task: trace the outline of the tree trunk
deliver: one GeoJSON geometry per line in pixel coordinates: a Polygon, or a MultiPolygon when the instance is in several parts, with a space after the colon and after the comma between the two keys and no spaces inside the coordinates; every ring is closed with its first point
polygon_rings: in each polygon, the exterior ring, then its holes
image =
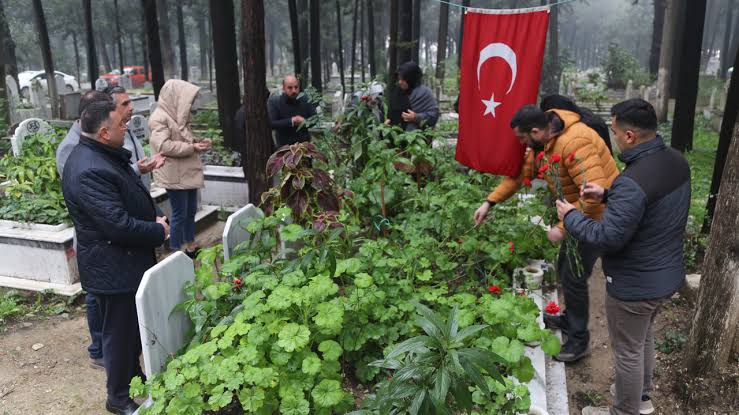
{"type": "MultiPolygon", "coordinates": [[[[111,72],[113,68],[110,59],[107,48],[101,33],[99,29],[95,31],[95,33],[100,52],[100,55],[105,73],[111,72]]],[[[92,87],[94,88],[94,84],[92,87]]]]}
{"type": "Polygon", "coordinates": [[[81,84],[81,79],[80,74],[81,76],[80,63],[79,50],[78,46],[77,37],[76,31],[72,31],[71,34],[73,39],[73,43],[75,59],[76,76],[79,83],[80,82],[81,84]]]}
{"type": "Polygon", "coordinates": [[[445,3],[440,3],[439,25],[437,41],[436,77],[439,81],[439,86],[443,85],[444,73],[444,68],[446,55],[448,28],[449,10],[449,5],[445,3]]]}
{"type": "Polygon", "coordinates": [[[675,118],[672,130],[672,147],[682,152],[692,150],[694,121],[699,81],[700,59],[704,21],[707,0],[689,0],[686,11],[691,18],[686,21],[682,52],[680,80],[675,110],[675,118]]]}
{"type": "Polygon", "coordinates": [[[18,71],[15,50],[15,43],[12,38],[4,11],[2,0],[0,0],[0,57],[4,62],[6,75],[11,75],[16,81],[18,84],[18,71]]]}
{"type": "Polygon", "coordinates": [[[288,0],[290,22],[292,39],[292,46],[294,65],[294,73],[296,77],[302,72],[301,67],[302,60],[301,59],[300,40],[300,36],[296,0],[288,0]]]}
{"type": "MultiPolygon", "coordinates": [[[[716,198],[720,188],[728,153],[734,125],[736,123],[739,110],[739,70],[734,70],[729,85],[726,102],[723,115],[719,139],[708,201],[707,202],[707,214],[703,224],[702,233],[706,234],[710,232],[711,228],[711,224],[716,208],[716,198]]],[[[739,53],[735,53],[733,68],[739,68],[739,53]]]]}
{"type": "Polygon", "coordinates": [[[359,10],[360,16],[360,23],[359,28],[360,36],[360,57],[361,79],[362,83],[366,82],[365,76],[366,72],[365,61],[365,50],[364,46],[365,34],[364,9],[363,1],[360,1],[360,6],[359,10]]]}
{"type": "Polygon", "coordinates": [[[184,29],[183,13],[184,3],[182,0],[177,1],[176,13],[178,32],[178,36],[180,60],[180,69],[181,79],[188,81],[189,79],[189,75],[187,57],[187,42],[184,29]]]}
{"type": "Polygon", "coordinates": [[[669,89],[671,82],[673,50],[674,45],[673,41],[678,19],[676,5],[676,0],[665,0],[665,22],[664,22],[661,42],[660,59],[657,83],[657,99],[656,114],[659,122],[663,122],[667,121],[667,116],[669,103],[670,93],[669,89]]]}
{"type": "Polygon", "coordinates": [[[342,37],[343,37],[341,24],[342,20],[340,0],[336,0],[337,31],[338,45],[338,55],[341,87],[342,91],[342,100],[344,95],[346,92],[346,88],[344,74],[344,67],[343,52],[342,37]]]}
{"type": "Polygon", "coordinates": [[[118,61],[121,74],[125,73],[124,72],[123,65],[123,58],[122,37],[120,29],[120,23],[118,5],[118,0],[114,0],[113,5],[114,3],[114,13],[115,25],[116,41],[118,52],[118,61]]]}
{"type": "Polygon", "coordinates": [[[144,53],[143,60],[144,72],[146,81],[151,81],[151,79],[149,67],[150,67],[149,60],[149,51],[147,38],[148,34],[144,27],[144,29],[142,32],[142,37],[141,41],[143,53],[144,53]]]}
{"type": "Polygon", "coordinates": [[[310,28],[311,50],[311,82],[313,87],[320,92],[322,91],[321,60],[321,45],[320,6],[320,0],[310,0],[310,28]]]}
{"type": "Polygon", "coordinates": [[[413,60],[414,53],[413,52],[414,45],[413,32],[413,2],[410,0],[400,0],[399,19],[399,30],[398,55],[398,63],[402,64],[413,60]]]}
{"type": "Polygon", "coordinates": [[[176,71],[175,56],[170,28],[170,24],[168,11],[168,4],[167,0],[156,0],[156,4],[159,20],[160,40],[164,71],[166,79],[171,79],[176,77],[176,71]]]}
{"type": "Polygon", "coordinates": [[[144,14],[146,24],[147,42],[148,55],[151,68],[150,69],[155,99],[158,99],[159,93],[164,84],[164,73],[159,35],[159,31],[156,5],[155,0],[142,0],[144,14]]]}
{"type": "Polygon", "coordinates": [[[311,56],[311,49],[309,29],[310,25],[308,0],[299,0],[298,8],[300,11],[299,18],[300,40],[300,44],[302,48],[301,55],[302,60],[301,65],[301,73],[299,77],[302,88],[307,85],[309,78],[309,69],[308,61],[311,56]]]}
{"type": "MultiPolygon", "coordinates": [[[[235,137],[234,117],[240,106],[240,93],[235,31],[234,8],[232,0],[209,0],[211,20],[211,27],[213,35],[213,49],[214,55],[216,88],[220,123],[224,139],[224,145],[236,151],[243,150],[244,146],[243,139],[235,137]]],[[[262,47],[264,46],[264,35],[262,34],[262,47]]],[[[264,26],[263,22],[259,25],[263,31],[264,26]]],[[[264,59],[260,65],[264,67],[264,59]]]]}
{"type": "Polygon", "coordinates": [[[388,57],[388,88],[392,88],[397,80],[396,69],[397,71],[398,42],[399,20],[399,0],[390,0],[389,38],[388,57]]]}
{"type": "MultiPolygon", "coordinates": [[[[558,91],[560,73],[559,56],[559,34],[558,16],[559,6],[550,7],[548,32],[549,40],[547,47],[547,52],[548,56],[546,70],[542,90],[547,94],[557,93],[558,91]]],[[[550,0],[549,3],[554,4],[558,0],[550,0]]]]}
{"type": "Polygon", "coordinates": [[[200,80],[206,79],[204,78],[208,70],[207,57],[207,50],[209,46],[206,34],[205,25],[205,17],[204,13],[199,13],[197,17],[198,32],[199,44],[200,66],[200,80]]]}
{"type": "Polygon", "coordinates": [[[367,25],[368,53],[369,67],[370,79],[374,80],[376,76],[375,37],[375,28],[374,11],[373,4],[372,0],[367,0],[367,25]]]}
{"type": "Polygon", "coordinates": [[[649,62],[649,68],[650,74],[655,75],[657,74],[659,67],[660,51],[663,29],[666,5],[665,4],[665,0],[653,0],[653,7],[654,13],[653,17],[652,34],[649,62]]]}
{"type": "Polygon", "coordinates": [[[680,77],[681,77],[682,68],[681,64],[682,58],[682,47],[686,30],[687,10],[686,11],[688,0],[672,0],[677,14],[675,25],[676,25],[675,31],[673,33],[673,39],[674,44],[672,48],[673,54],[671,62],[671,73],[669,90],[671,98],[676,98],[678,94],[678,87],[681,81],[680,77]]]}
{"type": "Polygon", "coordinates": [[[134,33],[135,32],[131,31],[128,34],[129,41],[130,55],[130,64],[132,65],[136,65],[136,53],[135,42],[134,33]]]}
{"type": "Polygon", "coordinates": [[[728,0],[728,9],[726,13],[725,28],[723,41],[721,51],[721,60],[719,77],[722,79],[726,79],[728,68],[734,56],[730,56],[731,40],[731,36],[733,32],[733,19],[732,19],[734,11],[733,4],[733,0],[728,0]]]}
{"type": "Polygon", "coordinates": [[[735,231],[739,226],[739,195],[736,191],[739,186],[739,124],[735,123],[733,127],[733,136],[729,147],[716,207],[716,214],[709,238],[709,245],[706,252],[697,305],[685,351],[688,372],[692,375],[698,377],[714,374],[729,363],[732,348],[739,324],[739,262],[736,257],[739,246],[739,233],[735,231]]]}
{"type": "Polygon", "coordinates": [[[35,22],[45,70],[47,78],[47,83],[50,99],[52,119],[59,119],[59,100],[55,75],[47,27],[41,0],[33,0],[32,5],[33,5],[34,17],[35,22]]]}
{"type": "Polygon", "coordinates": [[[246,142],[242,156],[244,173],[249,186],[249,202],[257,205],[261,203],[261,194],[269,189],[270,185],[269,179],[266,175],[266,164],[271,154],[272,141],[271,130],[269,126],[266,106],[268,97],[266,87],[266,75],[264,49],[264,5],[262,0],[242,0],[242,29],[241,46],[245,62],[244,67],[250,69],[244,71],[244,102],[246,114],[246,129],[249,135],[238,139],[246,142]]]}
{"type": "MultiPolygon", "coordinates": [[[[207,47],[208,67],[208,76],[209,88],[212,93],[213,89],[213,56],[212,47],[207,47]]],[[[207,44],[212,45],[213,43],[213,35],[212,26],[209,18],[207,21],[207,31],[209,40],[207,44]]]]}
{"type": "MultiPolygon", "coordinates": [[[[7,129],[11,124],[11,111],[9,98],[7,90],[4,55],[0,55],[0,135],[4,136],[8,133],[7,129]]],[[[0,13],[0,19],[4,18],[0,13]]],[[[2,48],[0,44],[0,52],[2,52],[2,48]]]]}
{"type": "Polygon", "coordinates": [[[413,0],[412,30],[412,34],[411,36],[413,43],[411,57],[412,61],[413,60],[420,65],[420,35],[421,13],[421,0],[413,0]]]}
{"type": "Polygon", "coordinates": [[[269,26],[269,67],[270,75],[274,77],[275,75],[275,65],[276,35],[275,24],[273,20],[268,20],[269,26]]]}
{"type": "Polygon", "coordinates": [[[353,26],[352,33],[352,46],[351,53],[350,76],[350,91],[353,93],[355,89],[355,80],[354,76],[355,72],[356,52],[357,34],[357,28],[359,8],[359,0],[355,0],[354,3],[353,26]]]}
{"type": "MultiPolygon", "coordinates": [[[[457,60],[458,68],[461,68],[461,61],[463,40],[464,24],[464,8],[462,12],[461,11],[459,30],[458,38],[457,55],[457,60]]],[[[470,4],[470,0],[463,0],[462,3],[463,7],[468,7],[470,4]]]]}

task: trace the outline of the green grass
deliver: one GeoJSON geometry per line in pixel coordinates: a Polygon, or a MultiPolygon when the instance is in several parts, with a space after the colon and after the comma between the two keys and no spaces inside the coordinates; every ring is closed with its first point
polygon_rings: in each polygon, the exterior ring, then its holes
{"type": "Polygon", "coordinates": [[[23,294],[16,290],[0,288],[0,332],[4,331],[6,326],[11,323],[19,320],[26,316],[33,317],[58,315],[65,312],[69,312],[73,310],[78,299],[83,297],[80,295],[69,297],[59,296],[50,292],[28,293],[23,294]]]}

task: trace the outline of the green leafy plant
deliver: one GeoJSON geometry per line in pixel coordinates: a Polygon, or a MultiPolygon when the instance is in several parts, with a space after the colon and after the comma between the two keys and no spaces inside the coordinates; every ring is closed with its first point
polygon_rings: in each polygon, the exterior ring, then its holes
{"type": "Polygon", "coordinates": [[[647,85],[651,80],[649,73],[647,72],[630,52],[614,43],[610,43],[608,52],[603,62],[606,74],[606,80],[608,88],[625,88],[629,80],[632,80],[634,87],[638,87],[642,85],[647,85]]]}

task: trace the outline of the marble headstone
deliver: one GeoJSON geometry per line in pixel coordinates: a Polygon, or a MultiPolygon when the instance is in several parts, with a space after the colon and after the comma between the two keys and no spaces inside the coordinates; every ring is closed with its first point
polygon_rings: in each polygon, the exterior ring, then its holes
{"type": "Polygon", "coordinates": [[[6,86],[8,101],[9,111],[10,109],[11,123],[16,122],[16,110],[21,100],[17,84],[12,76],[6,75],[5,82],[6,80],[6,86]]]}
{"type": "Polygon", "coordinates": [[[45,109],[47,104],[47,97],[46,92],[38,79],[31,82],[30,93],[30,100],[32,105],[37,108],[45,109]]]}
{"type": "Polygon", "coordinates": [[[140,115],[133,115],[128,125],[129,130],[133,133],[140,142],[145,142],[149,140],[150,132],[146,118],[140,115]]]}
{"type": "Polygon", "coordinates": [[[52,132],[52,128],[48,123],[41,119],[37,118],[30,118],[21,122],[16,129],[14,134],[11,138],[11,143],[14,156],[19,156],[22,152],[23,142],[26,137],[38,133],[44,134],[52,132]]]}
{"type": "Polygon", "coordinates": [[[103,91],[106,87],[107,89],[108,84],[106,80],[102,78],[98,78],[95,82],[95,90],[99,91],[103,91]]]}
{"type": "Polygon", "coordinates": [[[175,306],[186,299],[183,289],[186,282],[195,280],[194,266],[192,260],[182,252],[176,252],[168,257],[145,272],[135,296],[136,305],[144,362],[144,371],[148,379],[160,372],[168,358],[173,355],[189,341],[187,334],[192,325],[185,311],[172,312],[175,306]]]}
{"type": "Polygon", "coordinates": [[[253,220],[264,216],[263,212],[252,204],[248,204],[228,217],[223,234],[223,241],[224,257],[226,261],[232,256],[236,247],[243,242],[247,241],[251,235],[246,229],[247,225],[253,220]]]}

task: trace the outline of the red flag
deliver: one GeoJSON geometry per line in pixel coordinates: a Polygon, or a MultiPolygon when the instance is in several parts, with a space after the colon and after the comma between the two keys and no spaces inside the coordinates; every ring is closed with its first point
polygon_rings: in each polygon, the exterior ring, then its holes
{"type": "Polygon", "coordinates": [[[519,10],[468,10],[464,17],[464,33],[462,50],[459,107],[459,138],[455,157],[460,163],[479,171],[516,177],[520,172],[525,148],[519,143],[510,127],[510,121],[517,110],[524,105],[536,103],[548,24],[548,12],[545,7],[519,10]]]}

